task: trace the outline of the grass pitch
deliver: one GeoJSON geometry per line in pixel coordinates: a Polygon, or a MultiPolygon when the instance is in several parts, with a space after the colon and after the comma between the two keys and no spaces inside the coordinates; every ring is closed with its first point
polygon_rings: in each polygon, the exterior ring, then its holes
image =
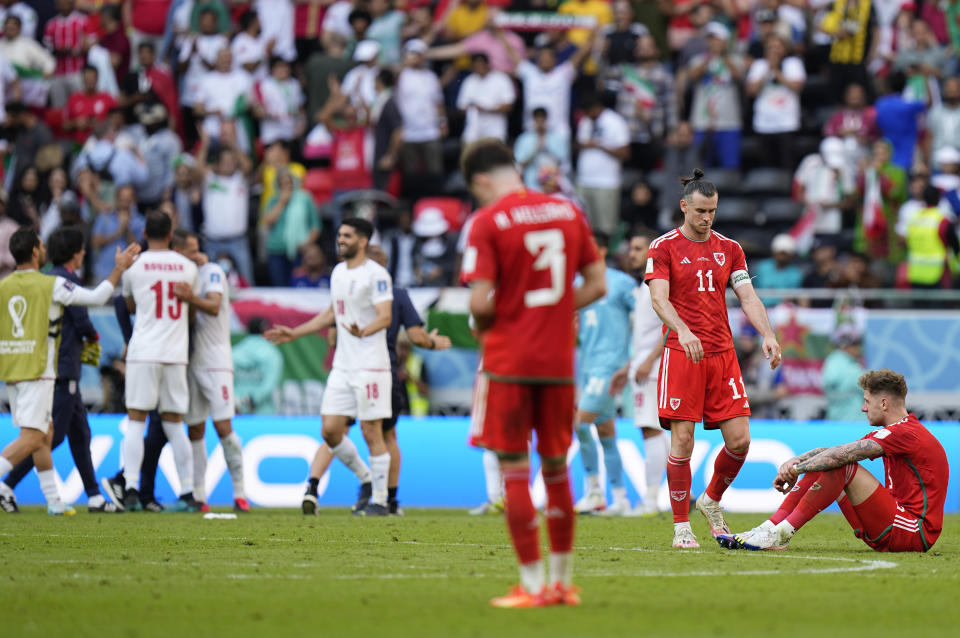
{"type": "MultiPolygon", "coordinates": [[[[582,607],[496,611],[486,602],[518,580],[514,560],[501,516],[473,518],[458,510],[408,510],[406,518],[360,519],[333,508],[308,518],[295,511],[258,510],[237,520],[205,520],[198,514],[153,514],[91,515],[81,508],[75,518],[49,518],[39,508],[28,508],[20,515],[0,515],[0,599],[3,603],[2,637],[227,636],[545,636],[749,636],[808,635],[831,636],[954,635],[960,622],[960,516],[949,516],[938,544],[926,555],[877,554],[855,539],[840,514],[821,515],[800,532],[787,552],[722,551],[709,537],[705,521],[693,512],[693,527],[704,547],[698,551],[671,550],[672,527],[667,514],[653,519],[579,518],[575,580],[582,588],[582,607]]],[[[734,530],[752,527],[762,516],[727,515],[734,530]]]]}

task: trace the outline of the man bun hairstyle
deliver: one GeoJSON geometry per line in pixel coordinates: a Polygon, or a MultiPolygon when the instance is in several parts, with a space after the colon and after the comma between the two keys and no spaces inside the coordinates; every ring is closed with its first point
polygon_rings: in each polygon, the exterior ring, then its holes
{"type": "Polygon", "coordinates": [[[57,228],[50,236],[48,244],[48,257],[52,264],[56,266],[61,266],[69,261],[78,253],[84,249],[85,241],[84,233],[80,228],[73,226],[57,228]]]}
{"type": "Polygon", "coordinates": [[[705,197],[710,198],[715,196],[719,193],[716,187],[712,182],[704,179],[705,175],[703,169],[695,168],[691,177],[680,177],[682,199],[684,199],[688,204],[692,202],[693,194],[698,193],[705,197]]]}
{"type": "Polygon", "coordinates": [[[858,384],[860,388],[873,394],[883,394],[903,400],[905,399],[907,392],[907,385],[904,376],[889,369],[869,370],[858,379],[858,384]]]}
{"type": "Polygon", "coordinates": [[[359,235],[371,240],[374,230],[372,223],[365,219],[357,217],[349,217],[342,220],[341,225],[351,226],[359,235]]]}
{"type": "Polygon", "coordinates": [[[488,173],[501,168],[515,168],[515,161],[512,149],[497,138],[484,138],[469,144],[464,150],[461,156],[461,171],[468,186],[477,174],[488,173]]]}

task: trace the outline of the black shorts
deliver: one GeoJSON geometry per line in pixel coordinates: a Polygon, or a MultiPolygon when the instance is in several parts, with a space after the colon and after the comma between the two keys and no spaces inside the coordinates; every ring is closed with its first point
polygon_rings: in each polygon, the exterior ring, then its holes
{"type": "Polygon", "coordinates": [[[385,432],[395,428],[400,415],[409,413],[409,396],[405,384],[401,383],[395,373],[392,378],[392,415],[390,419],[384,419],[382,422],[382,430],[385,432]]]}

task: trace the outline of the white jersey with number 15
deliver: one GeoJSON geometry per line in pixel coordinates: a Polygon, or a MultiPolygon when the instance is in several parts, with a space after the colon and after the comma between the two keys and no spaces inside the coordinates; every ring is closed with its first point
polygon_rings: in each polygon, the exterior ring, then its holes
{"type": "Polygon", "coordinates": [[[136,305],[136,315],[131,339],[128,345],[126,362],[184,364],[188,363],[189,307],[172,293],[176,282],[186,282],[197,292],[197,266],[187,258],[173,251],[160,251],[148,250],[140,255],[130,269],[124,273],[122,280],[122,293],[125,298],[133,298],[136,305]]]}

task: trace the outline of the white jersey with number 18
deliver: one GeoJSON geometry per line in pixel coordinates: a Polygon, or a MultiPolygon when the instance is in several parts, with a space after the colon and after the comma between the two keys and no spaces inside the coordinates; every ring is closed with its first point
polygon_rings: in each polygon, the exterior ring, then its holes
{"type": "Polygon", "coordinates": [[[362,338],[350,334],[347,328],[353,323],[362,329],[376,318],[375,304],[392,301],[392,281],[386,269],[368,258],[363,264],[355,268],[348,268],[345,261],[337,264],[331,275],[331,298],[335,312],[337,332],[337,346],[332,367],[344,371],[361,370],[390,371],[390,363],[386,340],[386,329],[362,338]]]}
{"type": "Polygon", "coordinates": [[[218,314],[213,316],[197,309],[192,335],[192,348],[190,364],[193,369],[233,371],[232,354],[230,339],[230,317],[229,288],[224,271],[216,262],[210,262],[199,268],[197,283],[199,289],[198,296],[203,298],[210,293],[221,293],[221,300],[218,314]]]}
{"type": "Polygon", "coordinates": [[[141,363],[187,364],[188,360],[189,307],[172,293],[176,282],[186,282],[197,292],[197,266],[187,258],[173,251],[160,251],[148,250],[140,255],[130,269],[124,273],[122,280],[122,293],[125,298],[133,298],[136,305],[136,315],[132,336],[128,346],[126,362],[141,363]]]}

